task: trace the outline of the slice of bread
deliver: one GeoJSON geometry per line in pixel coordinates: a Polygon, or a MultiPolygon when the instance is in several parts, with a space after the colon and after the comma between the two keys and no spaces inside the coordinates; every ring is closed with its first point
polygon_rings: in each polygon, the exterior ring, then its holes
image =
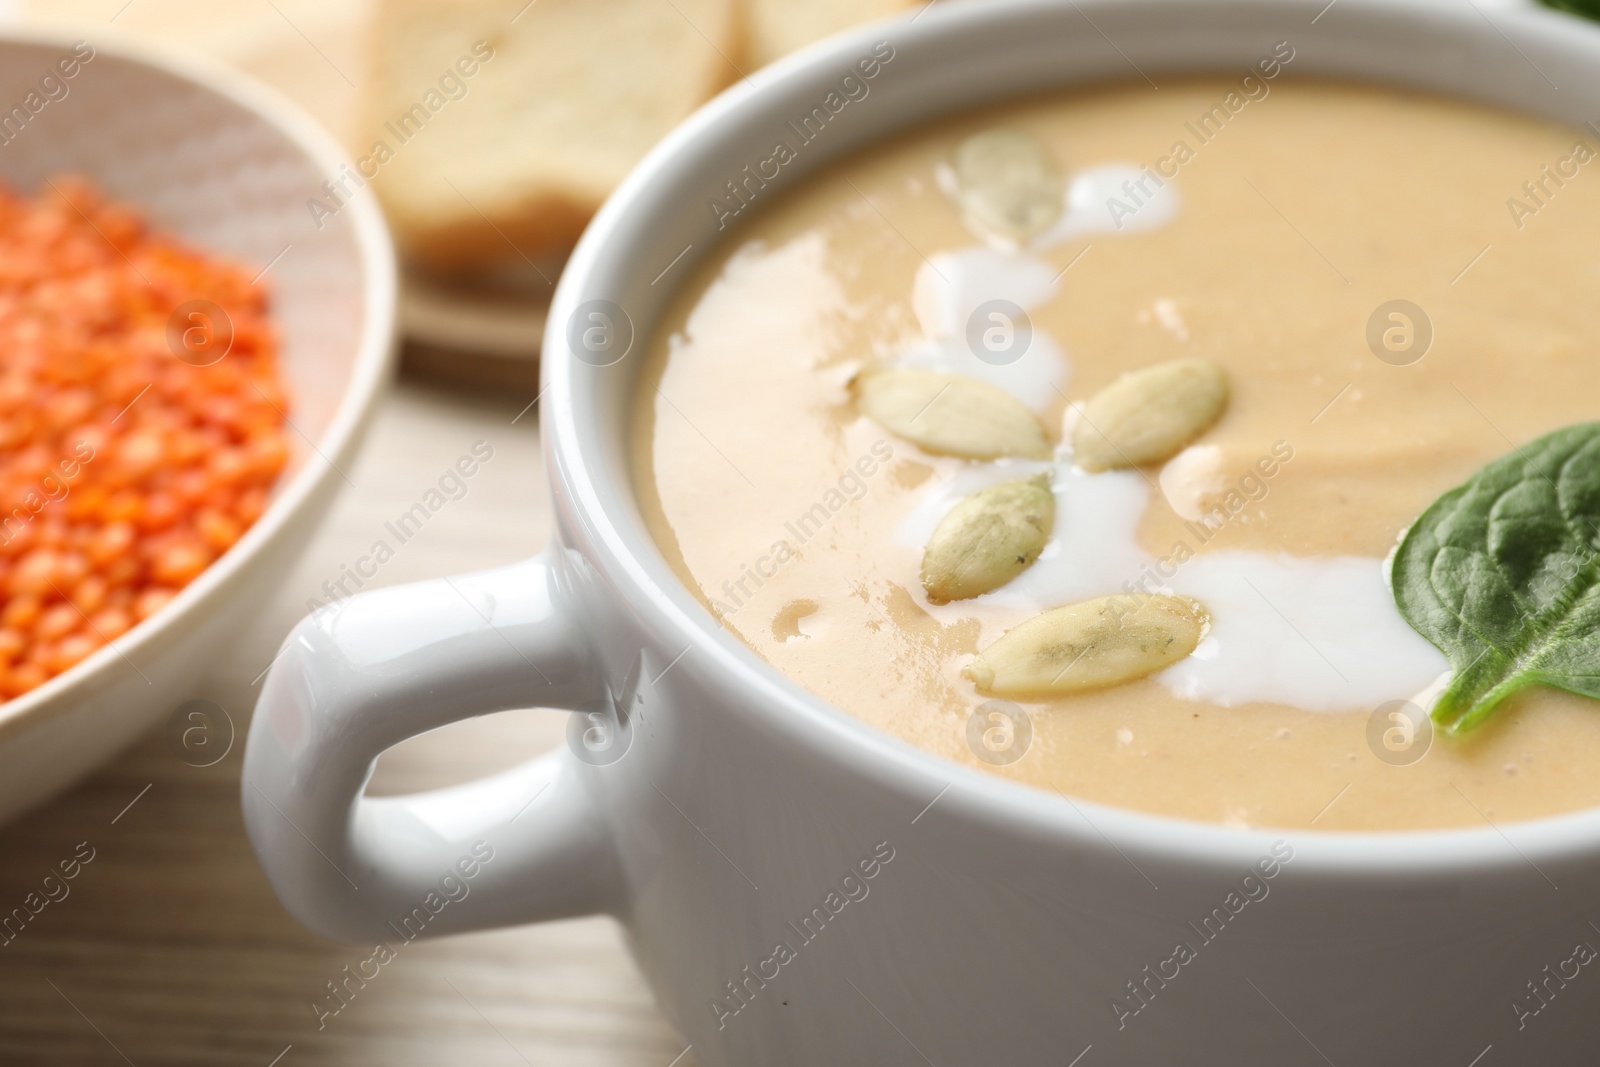
{"type": "Polygon", "coordinates": [[[921,0],[745,0],[747,8],[748,45],[746,54],[753,65],[759,67],[826,36],[857,24],[892,14],[916,6],[921,0]]]}
{"type": "Polygon", "coordinates": [[[737,77],[742,28],[735,0],[381,0],[374,24],[364,128],[368,132],[356,147],[357,166],[378,193],[408,263],[449,272],[524,259],[537,261],[572,244],[604,198],[650,147],[695,108],[737,77]]]}

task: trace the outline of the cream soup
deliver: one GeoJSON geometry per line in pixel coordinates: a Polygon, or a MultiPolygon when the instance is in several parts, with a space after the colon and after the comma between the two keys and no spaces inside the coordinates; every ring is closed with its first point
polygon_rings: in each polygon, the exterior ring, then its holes
{"type": "Polygon", "coordinates": [[[1021,102],[943,122],[843,162],[781,198],[759,189],[728,243],[685,280],[649,349],[636,407],[635,482],[647,521],[672,566],[733,634],[811,692],[874,726],[938,755],[1074,798],[1223,824],[1353,830],[1471,826],[1563,812],[1600,804],[1600,703],[1542,688],[1526,689],[1476,732],[1431,737],[1389,714],[1403,700],[1425,707],[1450,663],[1403,620],[1385,583],[1384,561],[1402,532],[1438,496],[1514,446],[1600,413],[1600,173],[1589,133],[1467,103],[1377,88],[1276,78],[1242,99],[1237,78],[1108,87],[1021,102]],[[1050,608],[1137,588],[1175,593],[1202,603],[1210,624],[1194,653],[1152,675],[1105,688],[1044,697],[981,693],[962,670],[1002,634],[1050,608]],[[930,453],[863,414],[855,384],[871,368],[928,368],[989,381],[1037,414],[1055,455],[984,461],[930,453]],[[1090,474],[1073,462],[1070,443],[1080,404],[1127,372],[1191,356],[1221,368],[1230,394],[1221,417],[1171,460],[1090,474]],[[1042,474],[1055,502],[1055,525],[1037,560],[997,590],[934,604],[919,577],[925,544],[955,502],[989,485],[1042,474]],[[999,128],[1040,143],[1065,177],[1060,217],[1021,243],[988,236],[959,203],[959,146],[999,128]]]}

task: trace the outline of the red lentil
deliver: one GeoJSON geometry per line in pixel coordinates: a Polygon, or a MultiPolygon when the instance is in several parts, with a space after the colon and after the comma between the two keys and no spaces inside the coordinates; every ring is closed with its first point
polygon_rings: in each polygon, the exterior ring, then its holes
{"type": "Polygon", "coordinates": [[[57,178],[31,199],[0,187],[0,699],[14,698],[62,672],[158,611],[260,518],[271,485],[289,459],[282,388],[266,294],[244,266],[199,252],[147,227],[135,211],[109,201],[82,179],[57,178]],[[223,309],[232,344],[217,358],[226,330],[205,319],[183,318],[175,332],[170,325],[179,306],[199,299],[223,309]],[[191,323],[203,328],[188,335],[199,347],[180,360],[168,341],[191,323]]]}

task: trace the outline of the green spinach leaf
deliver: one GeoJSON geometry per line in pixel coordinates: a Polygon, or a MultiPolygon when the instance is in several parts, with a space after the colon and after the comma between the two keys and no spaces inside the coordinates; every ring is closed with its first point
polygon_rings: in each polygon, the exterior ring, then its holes
{"type": "Polygon", "coordinates": [[[1544,5],[1551,8],[1592,19],[1600,19],[1600,0],[1540,0],[1544,5]]]}
{"type": "Polygon", "coordinates": [[[1390,561],[1389,580],[1397,606],[1410,625],[1449,656],[1454,675],[1432,711],[1434,722],[1457,734],[1479,725],[1507,697],[1528,685],[1541,684],[1600,700],[1600,456],[1600,421],[1557,430],[1487,465],[1460,486],[1444,494],[1406,531],[1390,561]]]}

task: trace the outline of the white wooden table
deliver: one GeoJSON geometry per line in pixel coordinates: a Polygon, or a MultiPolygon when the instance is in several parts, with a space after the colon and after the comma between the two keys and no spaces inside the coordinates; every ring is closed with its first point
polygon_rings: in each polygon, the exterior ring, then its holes
{"type": "MultiPolygon", "coordinates": [[[[326,984],[372,951],[329,943],[299,927],[275,900],[245,841],[239,806],[240,749],[261,670],[320,583],[369,549],[385,521],[404,511],[477,439],[492,443],[495,458],[380,571],[374,584],[393,584],[511,562],[536,552],[548,537],[549,509],[533,412],[511,422],[532,395],[472,394],[405,380],[384,400],[360,457],[346,472],[352,481],[308,552],[218,663],[204,695],[229,712],[240,738],[220,764],[199,770],[177,759],[160,734],[148,738],[81,786],[0,832],[0,914],[7,914],[84,840],[96,851],[61,901],[48,904],[0,954],[0,1064],[266,1066],[287,1049],[277,1067],[407,1067],[411,1065],[668,1067],[686,1046],[658,1015],[610,919],[589,919],[411,943],[320,1030],[311,1001],[327,994],[326,984]]],[[[445,785],[501,768],[559,744],[564,720],[556,711],[490,716],[413,740],[384,755],[372,790],[391,793],[445,785]]],[[[691,1067],[692,1052],[674,1066],[691,1067]]]]}

